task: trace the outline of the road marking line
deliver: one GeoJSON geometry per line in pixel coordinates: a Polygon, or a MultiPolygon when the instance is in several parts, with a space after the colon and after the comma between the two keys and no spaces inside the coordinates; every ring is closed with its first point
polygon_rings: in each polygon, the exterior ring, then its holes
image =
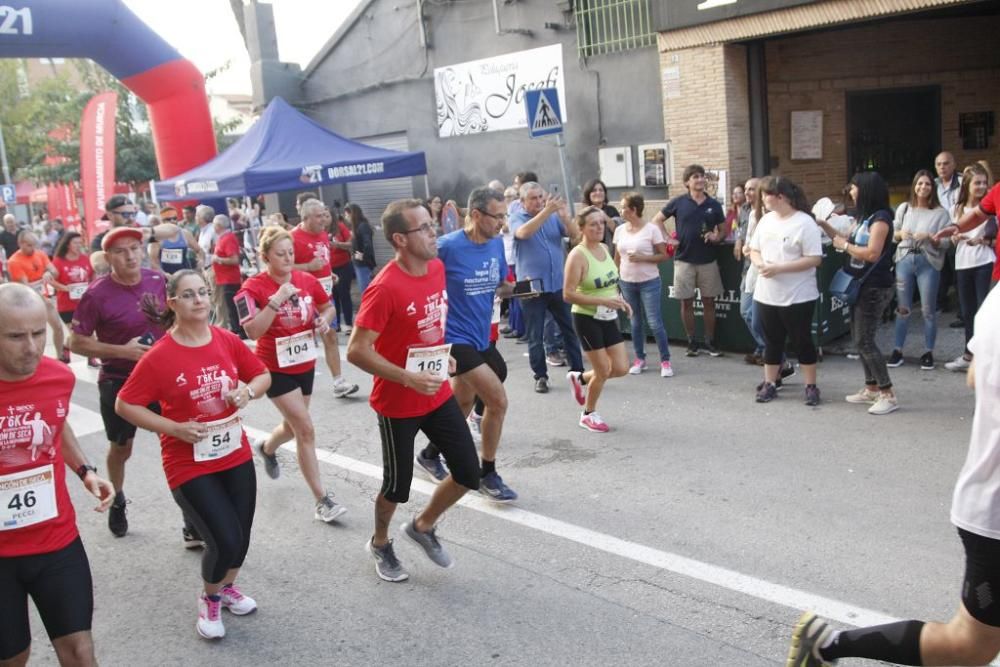
{"type": "MultiPolygon", "coordinates": [[[[470,493],[460,500],[459,504],[469,509],[608,553],[773,603],[800,610],[810,609],[825,618],[860,627],[894,622],[898,619],[881,612],[870,610],[747,575],[725,568],[608,535],[573,524],[514,507],[497,505],[470,493]]],[[[342,469],[381,481],[383,468],[318,448],[316,452],[319,460],[342,469]]],[[[432,482],[414,478],[411,489],[429,497],[436,487],[432,482]]],[[[267,432],[244,426],[250,437],[267,437],[267,432]]],[[[291,452],[295,451],[294,441],[281,446],[291,452]]]]}
{"type": "Polygon", "coordinates": [[[77,404],[71,403],[67,418],[75,435],[79,438],[98,432],[104,432],[103,420],[100,414],[77,404]]]}

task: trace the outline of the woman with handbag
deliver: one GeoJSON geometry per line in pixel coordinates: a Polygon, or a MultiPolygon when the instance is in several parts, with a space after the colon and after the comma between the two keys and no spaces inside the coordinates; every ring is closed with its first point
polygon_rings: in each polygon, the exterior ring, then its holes
{"type": "Polygon", "coordinates": [[[888,367],[899,367],[904,363],[902,353],[908,331],[908,322],[912,309],[914,292],[919,290],[923,320],[925,351],[920,358],[920,370],[934,370],[933,354],[937,332],[936,298],[947,246],[934,240],[933,236],[950,223],[948,212],[940,206],[932,174],[927,170],[918,170],[914,176],[909,200],[901,204],[896,211],[894,240],[898,243],[895,254],[897,306],[894,348],[887,363],[888,367]]]}
{"type": "Polygon", "coordinates": [[[848,190],[859,223],[848,236],[840,236],[829,223],[819,223],[831,238],[835,249],[847,254],[847,263],[834,279],[835,283],[846,274],[852,284],[841,291],[851,301],[852,335],[864,368],[865,386],[859,391],[844,398],[848,403],[869,404],[868,413],[875,415],[888,414],[898,409],[897,398],[894,393],[885,358],[876,344],[876,333],[882,315],[892,298],[895,284],[891,261],[894,212],[890,209],[887,183],[877,172],[860,172],[852,178],[848,190]]]}

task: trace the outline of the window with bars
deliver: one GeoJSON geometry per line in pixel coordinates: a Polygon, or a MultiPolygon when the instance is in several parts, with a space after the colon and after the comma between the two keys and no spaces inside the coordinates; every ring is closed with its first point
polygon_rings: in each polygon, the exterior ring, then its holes
{"type": "Polygon", "coordinates": [[[656,36],[650,16],[650,0],[575,0],[574,8],[577,30],[578,54],[583,57],[626,51],[656,45],[656,36]]]}

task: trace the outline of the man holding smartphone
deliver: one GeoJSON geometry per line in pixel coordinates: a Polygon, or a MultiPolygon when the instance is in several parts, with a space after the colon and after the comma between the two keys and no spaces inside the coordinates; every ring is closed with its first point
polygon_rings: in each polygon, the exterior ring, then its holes
{"type": "Polygon", "coordinates": [[[538,182],[525,182],[520,188],[521,207],[514,212],[510,221],[510,227],[514,235],[516,254],[516,274],[519,280],[538,280],[540,289],[538,296],[525,298],[522,303],[529,347],[529,362],[534,375],[536,393],[548,393],[548,374],[543,339],[546,312],[551,313],[562,336],[571,372],[583,372],[582,355],[578,339],[573,329],[569,306],[562,298],[563,271],[565,258],[561,239],[568,236],[572,244],[578,242],[580,231],[570,224],[569,210],[565,201],[558,196],[546,195],[538,182]]]}

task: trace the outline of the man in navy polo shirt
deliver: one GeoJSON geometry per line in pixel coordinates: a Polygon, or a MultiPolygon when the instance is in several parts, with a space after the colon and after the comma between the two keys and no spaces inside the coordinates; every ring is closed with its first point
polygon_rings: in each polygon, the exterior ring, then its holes
{"type": "Polygon", "coordinates": [[[522,300],[522,306],[529,345],[529,362],[535,378],[535,392],[548,393],[548,374],[543,343],[543,331],[546,311],[551,313],[562,335],[571,371],[583,371],[582,352],[572,324],[569,307],[562,298],[563,274],[565,256],[561,240],[568,235],[573,243],[579,238],[580,231],[569,223],[569,215],[564,201],[560,197],[546,196],[538,182],[526,182],[520,188],[521,208],[513,212],[509,223],[515,239],[516,271],[519,280],[540,280],[540,295],[522,300]]]}
{"type": "Polygon", "coordinates": [[[719,243],[724,234],[718,227],[726,221],[722,204],[705,193],[706,180],[704,167],[694,164],[686,167],[683,173],[683,181],[689,193],[673,198],[652,220],[661,227],[667,237],[664,224],[667,219],[674,218],[679,243],[675,257],[673,296],[681,301],[682,322],[688,339],[687,357],[698,356],[699,347],[695,339],[695,323],[694,302],[697,288],[703,304],[704,343],[702,347],[712,356],[722,356],[713,343],[715,328],[715,301],[724,291],[713,245],[719,243]]]}

